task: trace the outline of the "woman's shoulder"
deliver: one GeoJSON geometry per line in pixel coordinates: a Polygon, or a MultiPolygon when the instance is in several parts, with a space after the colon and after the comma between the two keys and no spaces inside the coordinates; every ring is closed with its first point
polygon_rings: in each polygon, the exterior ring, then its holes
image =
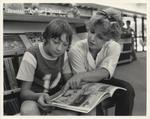
{"type": "Polygon", "coordinates": [[[121,45],[117,42],[113,40],[112,40],[108,41],[108,43],[104,46],[107,47],[110,49],[116,49],[121,50],[121,45]]]}
{"type": "Polygon", "coordinates": [[[71,46],[70,50],[73,51],[71,50],[82,51],[87,50],[88,45],[87,40],[88,39],[86,39],[78,41],[71,46]]]}
{"type": "Polygon", "coordinates": [[[119,42],[118,42],[114,40],[110,40],[108,44],[111,46],[120,46],[119,42]]]}

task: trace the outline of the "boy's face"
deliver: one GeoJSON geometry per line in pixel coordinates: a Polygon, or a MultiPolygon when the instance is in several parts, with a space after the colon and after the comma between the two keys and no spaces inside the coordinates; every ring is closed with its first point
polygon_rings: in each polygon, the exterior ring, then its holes
{"type": "Polygon", "coordinates": [[[103,38],[105,37],[104,34],[104,28],[100,28],[102,27],[99,25],[97,26],[96,26],[91,30],[89,30],[88,35],[88,40],[89,48],[95,50],[100,50],[107,40],[103,38]]]}
{"type": "Polygon", "coordinates": [[[48,42],[48,44],[46,46],[47,50],[47,54],[54,58],[56,58],[62,55],[63,53],[64,55],[64,53],[67,49],[69,46],[69,42],[67,42],[66,38],[66,34],[62,34],[60,38],[59,37],[55,38],[51,38],[48,42]]]}

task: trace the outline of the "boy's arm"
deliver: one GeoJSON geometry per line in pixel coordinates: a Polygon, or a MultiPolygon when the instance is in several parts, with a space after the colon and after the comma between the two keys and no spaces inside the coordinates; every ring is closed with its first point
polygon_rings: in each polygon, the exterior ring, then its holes
{"type": "Polygon", "coordinates": [[[17,77],[16,78],[22,82],[20,95],[23,100],[37,100],[41,94],[42,93],[36,93],[31,90],[31,86],[34,78],[34,73],[36,68],[37,62],[36,64],[36,60],[33,55],[29,52],[25,52],[25,54],[24,55],[18,71],[17,77]]]}
{"type": "Polygon", "coordinates": [[[49,103],[48,105],[47,103],[48,101],[57,96],[49,96],[49,94],[45,93],[36,93],[31,90],[30,90],[32,83],[33,82],[25,82],[25,80],[22,84],[20,95],[23,100],[32,100],[37,101],[39,105],[43,110],[47,110],[46,106],[47,107],[50,107],[49,103]]]}
{"type": "Polygon", "coordinates": [[[32,82],[24,81],[22,83],[20,95],[23,100],[35,100],[35,101],[39,98],[42,93],[36,93],[29,89],[31,89],[32,82]]]}

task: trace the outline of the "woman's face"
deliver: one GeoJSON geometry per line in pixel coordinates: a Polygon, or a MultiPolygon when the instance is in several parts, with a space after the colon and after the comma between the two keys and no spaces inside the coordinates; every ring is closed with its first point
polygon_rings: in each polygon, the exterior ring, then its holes
{"type": "Polygon", "coordinates": [[[62,55],[63,53],[64,55],[64,53],[67,49],[69,46],[69,42],[67,42],[66,35],[67,34],[62,34],[60,38],[59,37],[55,38],[51,38],[46,45],[46,53],[51,56],[51,57],[56,58],[62,55]]]}
{"type": "Polygon", "coordinates": [[[104,44],[105,44],[108,39],[107,40],[105,36],[106,32],[105,34],[105,27],[104,29],[102,25],[97,25],[91,30],[89,30],[88,35],[88,40],[89,48],[95,50],[100,50],[104,44]]]}

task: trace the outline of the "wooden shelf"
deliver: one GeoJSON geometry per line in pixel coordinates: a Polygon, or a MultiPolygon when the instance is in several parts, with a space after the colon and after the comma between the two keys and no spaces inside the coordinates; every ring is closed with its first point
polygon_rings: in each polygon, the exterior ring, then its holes
{"type": "Polygon", "coordinates": [[[122,47],[122,51],[120,56],[118,64],[128,63],[132,61],[131,58],[132,47],[131,49],[132,45],[131,47],[132,44],[131,39],[123,39],[118,42],[120,43],[122,47]],[[120,58],[121,58],[121,59],[120,60],[120,58]]]}
{"type": "Polygon", "coordinates": [[[23,49],[15,51],[8,50],[10,51],[4,51],[3,54],[5,57],[8,56],[12,56],[23,55],[25,51],[26,50],[21,50],[23,49]]]}
{"type": "Polygon", "coordinates": [[[124,51],[120,52],[125,54],[126,53],[131,53],[133,51],[131,50],[126,50],[128,51],[124,51]]]}
{"type": "Polygon", "coordinates": [[[130,41],[119,41],[119,42],[121,45],[126,44],[132,44],[132,42],[130,41]]]}
{"type": "Polygon", "coordinates": [[[6,90],[4,91],[4,95],[7,95],[20,92],[20,88],[16,88],[11,90],[6,90]]]}
{"type": "Polygon", "coordinates": [[[124,38],[118,41],[121,43],[132,43],[131,40],[132,42],[132,38],[124,38]]]}
{"type": "Polygon", "coordinates": [[[128,63],[132,61],[131,58],[130,59],[122,60],[117,63],[119,64],[128,63]]]}
{"type": "MultiPolygon", "coordinates": [[[[53,19],[56,18],[61,18],[59,17],[51,16],[33,15],[18,14],[4,13],[4,17],[3,15],[4,19],[4,21],[10,21],[25,22],[42,22],[43,23],[48,22],[53,19]]],[[[74,24],[80,24],[84,25],[85,23],[86,22],[82,19],[76,18],[60,17],[63,19],[68,21],[69,23],[74,24]]]]}

